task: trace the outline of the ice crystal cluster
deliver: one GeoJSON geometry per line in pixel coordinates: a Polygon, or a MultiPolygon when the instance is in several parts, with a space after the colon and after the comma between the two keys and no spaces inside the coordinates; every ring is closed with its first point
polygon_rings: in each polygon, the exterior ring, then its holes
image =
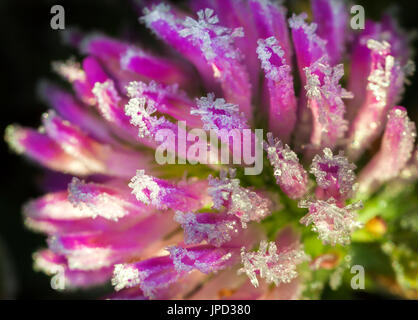
{"type": "MultiPolygon", "coordinates": [[[[162,44],[160,51],[148,50],[143,43],[73,30],[65,32],[66,43],[80,51],[80,61],[53,62],[53,69],[73,86],[71,92],[47,81],[38,86],[41,96],[51,108],[44,116],[39,130],[12,125],[7,128],[5,138],[13,150],[46,167],[50,193],[27,202],[22,211],[27,228],[46,234],[48,247],[34,254],[35,268],[53,276],[52,287],[67,290],[112,284],[115,292],[103,294],[108,299],[286,299],[319,298],[322,288],[342,282],[346,264],[356,258],[356,249],[375,247],[395,265],[394,276],[377,276],[380,270],[370,269],[363,260],[367,275],[379,280],[393,292],[409,296],[416,294],[417,286],[410,259],[417,241],[405,241],[416,236],[416,202],[410,201],[418,171],[415,125],[408,117],[406,108],[399,106],[407,79],[411,72],[410,36],[401,30],[394,18],[386,13],[379,22],[367,20],[363,31],[349,28],[349,9],[343,0],[311,0],[311,14],[289,12],[280,2],[264,0],[192,0],[188,10],[171,4],[145,1],[139,6],[139,19],[162,44]],[[200,165],[196,167],[188,164],[157,166],[153,153],[162,143],[159,132],[170,129],[177,139],[167,147],[168,152],[179,150],[181,131],[176,121],[184,121],[188,127],[212,131],[223,144],[229,142],[228,131],[263,128],[265,165],[261,175],[245,176],[240,165],[200,165]]],[[[186,154],[179,151],[177,157],[186,159],[186,154]]]]}

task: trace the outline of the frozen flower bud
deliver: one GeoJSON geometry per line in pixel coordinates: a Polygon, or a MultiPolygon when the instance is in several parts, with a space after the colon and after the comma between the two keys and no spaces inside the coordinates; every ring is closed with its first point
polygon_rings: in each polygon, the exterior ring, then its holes
{"type": "Polygon", "coordinates": [[[408,118],[406,110],[402,107],[397,106],[390,111],[379,151],[368,164],[360,173],[359,178],[359,191],[363,193],[369,193],[374,191],[383,183],[398,176],[411,157],[416,136],[416,131],[415,124],[408,118]]]}
{"type": "Polygon", "coordinates": [[[315,176],[318,187],[316,196],[323,200],[326,200],[331,197],[337,200],[340,204],[344,204],[345,200],[352,196],[356,177],[353,170],[357,167],[348,161],[343,152],[341,152],[337,155],[333,155],[332,151],[328,148],[324,148],[322,156],[318,154],[314,157],[309,171],[315,176]]]}
{"type": "Polygon", "coordinates": [[[218,210],[224,208],[226,209],[228,214],[237,216],[241,221],[243,227],[245,228],[247,223],[251,221],[259,221],[270,214],[272,203],[268,198],[265,198],[253,191],[247,189],[240,186],[240,180],[235,178],[235,171],[231,169],[230,172],[230,178],[228,178],[226,171],[221,171],[220,178],[209,177],[209,186],[208,193],[212,198],[214,203],[213,207],[218,210]]]}
{"type": "Polygon", "coordinates": [[[172,260],[168,256],[164,256],[147,259],[136,263],[126,264],[115,264],[113,275],[111,282],[117,292],[126,288],[132,288],[137,287],[137,290],[142,290],[144,296],[153,299],[157,298],[161,299],[166,298],[171,295],[170,291],[171,287],[181,276],[174,268],[172,260]]]}
{"type": "Polygon", "coordinates": [[[142,206],[138,206],[135,202],[135,198],[123,192],[116,186],[113,187],[94,183],[87,183],[73,176],[72,182],[68,186],[68,199],[70,203],[81,211],[85,212],[79,216],[96,218],[98,216],[102,217],[106,219],[118,221],[118,219],[130,214],[134,214],[143,210],[142,206]]]}
{"type": "Polygon", "coordinates": [[[258,251],[252,252],[246,252],[245,248],[242,248],[241,253],[242,268],[238,270],[238,274],[245,273],[249,277],[252,284],[258,288],[259,282],[256,275],[265,280],[268,284],[273,283],[277,286],[281,283],[288,283],[292,280],[297,277],[298,274],[296,269],[297,265],[307,260],[307,257],[301,247],[290,247],[286,248],[282,251],[279,251],[275,243],[262,240],[258,251]]]}
{"type": "Polygon", "coordinates": [[[303,200],[299,202],[299,207],[309,209],[309,213],[300,220],[301,223],[307,226],[313,224],[312,230],[318,233],[319,239],[325,244],[329,244],[334,246],[337,244],[346,245],[350,243],[352,233],[356,230],[362,227],[361,223],[357,221],[357,215],[355,211],[362,208],[361,201],[344,207],[339,207],[334,199],[331,198],[325,201],[323,200],[303,200]]]}
{"type": "Polygon", "coordinates": [[[155,206],[156,208],[166,210],[168,208],[181,211],[192,210],[197,210],[204,206],[207,197],[205,192],[202,192],[202,188],[206,188],[206,182],[200,181],[188,184],[184,182],[177,184],[145,174],[144,170],[137,170],[136,174],[130,181],[129,186],[132,190],[132,193],[136,196],[137,200],[145,204],[149,204],[155,206]]]}
{"type": "Polygon", "coordinates": [[[267,152],[267,156],[274,170],[274,176],[276,177],[276,181],[286,195],[293,199],[297,199],[303,197],[307,191],[308,183],[308,176],[306,171],[300,163],[296,154],[290,149],[288,145],[283,146],[280,140],[273,138],[273,134],[269,133],[267,135],[267,142],[264,142],[264,148],[267,152]]]}

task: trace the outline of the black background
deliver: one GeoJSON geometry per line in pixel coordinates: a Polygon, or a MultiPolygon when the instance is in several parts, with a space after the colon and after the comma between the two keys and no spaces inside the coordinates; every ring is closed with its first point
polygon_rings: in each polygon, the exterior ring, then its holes
{"type": "MultiPolygon", "coordinates": [[[[0,0],[0,7],[0,62],[1,66],[0,81],[0,113],[0,131],[3,135],[5,127],[11,123],[19,123],[26,126],[37,127],[42,113],[46,110],[46,106],[39,101],[35,93],[36,84],[40,78],[58,78],[51,72],[50,63],[54,60],[64,60],[77,53],[61,44],[60,31],[55,31],[50,28],[50,7],[58,3],[65,7],[66,26],[77,26],[86,31],[99,30],[112,35],[135,32],[146,43],[149,36],[137,21],[137,13],[133,10],[130,2],[126,0],[80,0],[64,1],[30,0],[26,1],[12,0],[0,0]]],[[[4,247],[8,254],[7,261],[13,265],[12,272],[6,274],[6,278],[16,280],[16,291],[0,298],[41,299],[55,299],[84,297],[83,293],[62,294],[51,290],[48,276],[33,271],[31,254],[37,249],[45,245],[45,237],[25,229],[22,222],[21,207],[24,202],[42,193],[37,184],[41,174],[38,168],[21,157],[10,152],[4,141],[0,139],[1,156],[0,215],[0,246],[4,247]]],[[[395,2],[399,7],[400,24],[411,32],[418,27],[418,1],[396,1],[369,0],[354,2],[365,6],[366,16],[378,19],[381,12],[395,2]]],[[[418,81],[416,73],[412,80],[412,85],[408,87],[402,105],[407,107],[411,117],[417,122],[418,118],[418,81]]],[[[302,1],[286,1],[298,13],[306,4],[302,1]]],[[[358,298],[379,298],[376,296],[363,296],[358,298]]]]}

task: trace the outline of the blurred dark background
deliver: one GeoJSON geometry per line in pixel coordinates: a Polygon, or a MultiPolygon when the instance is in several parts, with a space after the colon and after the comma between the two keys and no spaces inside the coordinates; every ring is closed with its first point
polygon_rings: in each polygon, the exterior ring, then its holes
{"type": "MultiPolygon", "coordinates": [[[[149,37],[137,20],[137,14],[128,0],[71,0],[66,1],[30,0],[1,0],[0,5],[1,42],[0,57],[1,71],[0,98],[1,104],[0,131],[3,135],[5,127],[11,123],[19,123],[25,126],[35,127],[39,125],[41,115],[47,108],[40,102],[35,93],[37,81],[41,78],[57,79],[56,75],[51,72],[50,63],[55,60],[64,60],[78,54],[61,43],[60,31],[51,30],[50,25],[51,14],[49,9],[56,4],[62,4],[65,9],[66,27],[75,26],[88,31],[99,30],[111,35],[126,34],[136,30],[139,37],[149,37]]],[[[37,183],[41,176],[40,170],[22,157],[10,152],[4,141],[0,139],[2,165],[0,195],[0,283],[3,283],[3,292],[0,288],[0,298],[37,299],[63,299],[85,297],[84,293],[77,292],[69,294],[58,293],[50,288],[50,277],[32,270],[32,254],[36,249],[45,246],[45,236],[33,233],[24,228],[21,213],[21,205],[30,198],[38,196],[42,193],[37,183]]],[[[382,11],[396,3],[399,9],[400,24],[406,29],[412,31],[418,28],[418,1],[396,1],[369,0],[354,2],[365,6],[366,17],[378,19],[382,11]]],[[[417,122],[418,118],[418,81],[416,73],[407,89],[402,104],[407,107],[412,118],[417,122]]],[[[298,12],[306,5],[306,1],[286,1],[289,6],[298,12]]],[[[380,298],[363,294],[355,298],[380,298]]],[[[416,40],[413,48],[417,48],[416,40]]]]}

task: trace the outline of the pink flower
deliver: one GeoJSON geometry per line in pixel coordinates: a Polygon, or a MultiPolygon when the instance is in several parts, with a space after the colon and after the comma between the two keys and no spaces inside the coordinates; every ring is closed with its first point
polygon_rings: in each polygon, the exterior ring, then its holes
{"type": "Polygon", "coordinates": [[[67,34],[70,43],[85,56],[80,64],[73,60],[53,63],[54,70],[72,84],[73,94],[45,81],[40,87],[40,94],[52,109],[43,116],[40,131],[13,125],[6,130],[6,139],[12,148],[46,168],[73,176],[67,190],[57,190],[27,203],[23,210],[26,227],[47,235],[48,248],[34,253],[35,268],[53,276],[51,283],[55,289],[84,288],[111,282],[116,291],[110,299],[171,299],[175,298],[208,299],[293,299],[302,297],[302,289],[309,280],[299,269],[309,258],[303,246],[305,238],[296,230],[312,225],[311,232],[325,245],[349,245],[354,232],[362,227],[356,212],[362,208],[360,202],[347,202],[357,195],[365,200],[383,184],[402,175],[415,176],[418,162],[411,159],[416,133],[405,108],[397,106],[410,69],[407,38],[393,27],[393,22],[388,18],[382,23],[367,22],[365,29],[356,33],[348,28],[348,9],[339,1],[312,0],[314,23],[306,23],[307,14],[292,14],[288,21],[285,7],[266,0],[197,0],[190,3],[196,14],[188,13],[164,3],[146,6],[140,19],[156,37],[174,50],[161,56],[138,45],[98,34],[67,34]],[[226,165],[209,165],[198,171],[189,165],[157,166],[153,153],[165,143],[168,153],[177,153],[178,159],[200,160],[186,152],[193,141],[181,141],[186,132],[175,123],[182,120],[191,128],[212,131],[222,143],[230,143],[229,131],[255,129],[264,116],[269,131],[263,144],[271,167],[258,176],[246,177],[226,165]],[[354,163],[383,132],[380,149],[356,177],[354,163]],[[282,210],[297,206],[309,210],[301,220],[295,213],[293,227],[285,227],[282,210]],[[349,90],[343,89],[344,63],[351,60],[351,71],[347,82],[349,90]],[[160,130],[170,130],[176,139],[171,143],[160,139],[160,130]],[[294,76],[300,80],[300,91],[296,93],[294,76]],[[303,166],[311,162],[309,170],[303,166]]]}

